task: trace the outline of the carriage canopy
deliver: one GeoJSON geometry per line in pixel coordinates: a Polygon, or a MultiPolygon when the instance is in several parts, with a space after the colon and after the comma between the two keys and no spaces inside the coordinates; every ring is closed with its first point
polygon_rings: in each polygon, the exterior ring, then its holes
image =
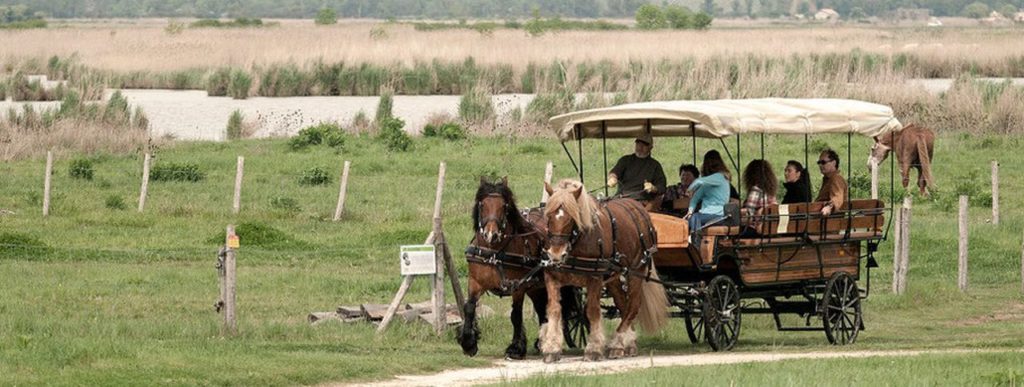
{"type": "Polygon", "coordinates": [[[581,111],[555,116],[549,121],[561,142],[583,138],[601,138],[603,133],[606,138],[631,138],[648,131],[654,136],[721,138],[745,133],[794,134],[852,133],[873,136],[901,130],[902,126],[888,106],[861,101],[841,99],[799,99],[768,98],[764,99],[750,99],[695,101],[664,101],[637,103],[581,111]]]}

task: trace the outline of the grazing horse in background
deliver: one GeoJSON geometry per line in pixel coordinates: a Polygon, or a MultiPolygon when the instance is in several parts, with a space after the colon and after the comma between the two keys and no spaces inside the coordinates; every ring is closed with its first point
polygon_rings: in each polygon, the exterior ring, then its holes
{"type": "MultiPolygon", "coordinates": [[[[543,286],[543,273],[540,266],[545,231],[540,210],[532,210],[527,214],[533,221],[529,221],[517,207],[506,177],[495,183],[491,183],[482,178],[476,195],[473,212],[474,238],[466,250],[469,272],[469,296],[463,310],[464,321],[458,339],[466,355],[473,356],[479,351],[477,344],[480,334],[475,315],[477,303],[484,292],[491,291],[501,296],[511,295],[513,300],[511,315],[513,334],[512,343],[506,348],[506,358],[518,360],[525,358],[527,347],[526,335],[523,326],[523,304],[525,296],[529,296],[541,324],[547,323],[546,312],[547,295],[543,286]]],[[[566,307],[576,308],[573,299],[566,302],[566,307]]],[[[573,292],[570,287],[563,291],[573,292]]]]}
{"type": "Polygon", "coordinates": [[[887,157],[890,151],[894,152],[899,165],[902,178],[902,187],[907,188],[910,178],[910,168],[916,168],[918,172],[918,178],[917,183],[921,194],[928,196],[928,187],[934,187],[934,182],[931,172],[931,161],[933,157],[934,140],[935,136],[931,130],[915,124],[911,124],[904,127],[901,131],[874,137],[875,142],[872,147],[868,162],[869,171],[875,165],[880,165],[887,157]]]}
{"type": "MultiPolygon", "coordinates": [[[[605,340],[602,321],[601,297],[605,284],[621,314],[621,321],[608,348],[608,358],[637,355],[636,335],[632,325],[637,317],[645,331],[653,331],[663,328],[667,322],[667,297],[654,268],[652,254],[656,250],[657,240],[649,215],[640,203],[632,199],[613,199],[600,203],[587,193],[581,182],[563,179],[555,190],[546,182],[545,187],[550,196],[545,212],[548,228],[545,252],[548,260],[545,270],[545,284],[548,290],[548,318],[557,321],[561,315],[558,289],[567,284],[585,287],[587,291],[586,312],[590,325],[590,334],[584,356],[587,361],[598,361],[604,356],[605,340]]],[[[558,361],[561,355],[563,334],[558,324],[548,324],[541,327],[541,348],[545,362],[558,361]]]]}

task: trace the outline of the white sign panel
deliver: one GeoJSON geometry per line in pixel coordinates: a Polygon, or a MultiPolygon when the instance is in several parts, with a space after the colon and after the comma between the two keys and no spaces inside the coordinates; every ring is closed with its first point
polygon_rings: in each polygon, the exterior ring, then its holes
{"type": "Polygon", "coordinates": [[[423,275],[436,274],[435,253],[435,245],[406,245],[400,247],[400,259],[401,275],[423,275]]]}

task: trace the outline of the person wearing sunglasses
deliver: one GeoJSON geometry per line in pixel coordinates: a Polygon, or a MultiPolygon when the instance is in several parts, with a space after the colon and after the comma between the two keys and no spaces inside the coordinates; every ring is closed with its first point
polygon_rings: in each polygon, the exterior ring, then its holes
{"type": "Polygon", "coordinates": [[[822,207],[821,214],[826,217],[842,207],[846,199],[848,187],[847,183],[839,172],[840,161],[837,153],[831,149],[822,150],[817,163],[823,176],[822,186],[815,201],[822,202],[826,204],[822,207]]]}

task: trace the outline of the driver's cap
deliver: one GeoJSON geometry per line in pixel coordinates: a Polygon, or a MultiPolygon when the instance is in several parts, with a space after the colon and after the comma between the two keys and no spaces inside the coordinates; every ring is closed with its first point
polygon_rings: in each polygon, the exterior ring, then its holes
{"type": "Polygon", "coordinates": [[[636,141],[642,142],[648,145],[653,145],[653,138],[651,134],[646,132],[637,136],[635,140],[636,141]]]}

